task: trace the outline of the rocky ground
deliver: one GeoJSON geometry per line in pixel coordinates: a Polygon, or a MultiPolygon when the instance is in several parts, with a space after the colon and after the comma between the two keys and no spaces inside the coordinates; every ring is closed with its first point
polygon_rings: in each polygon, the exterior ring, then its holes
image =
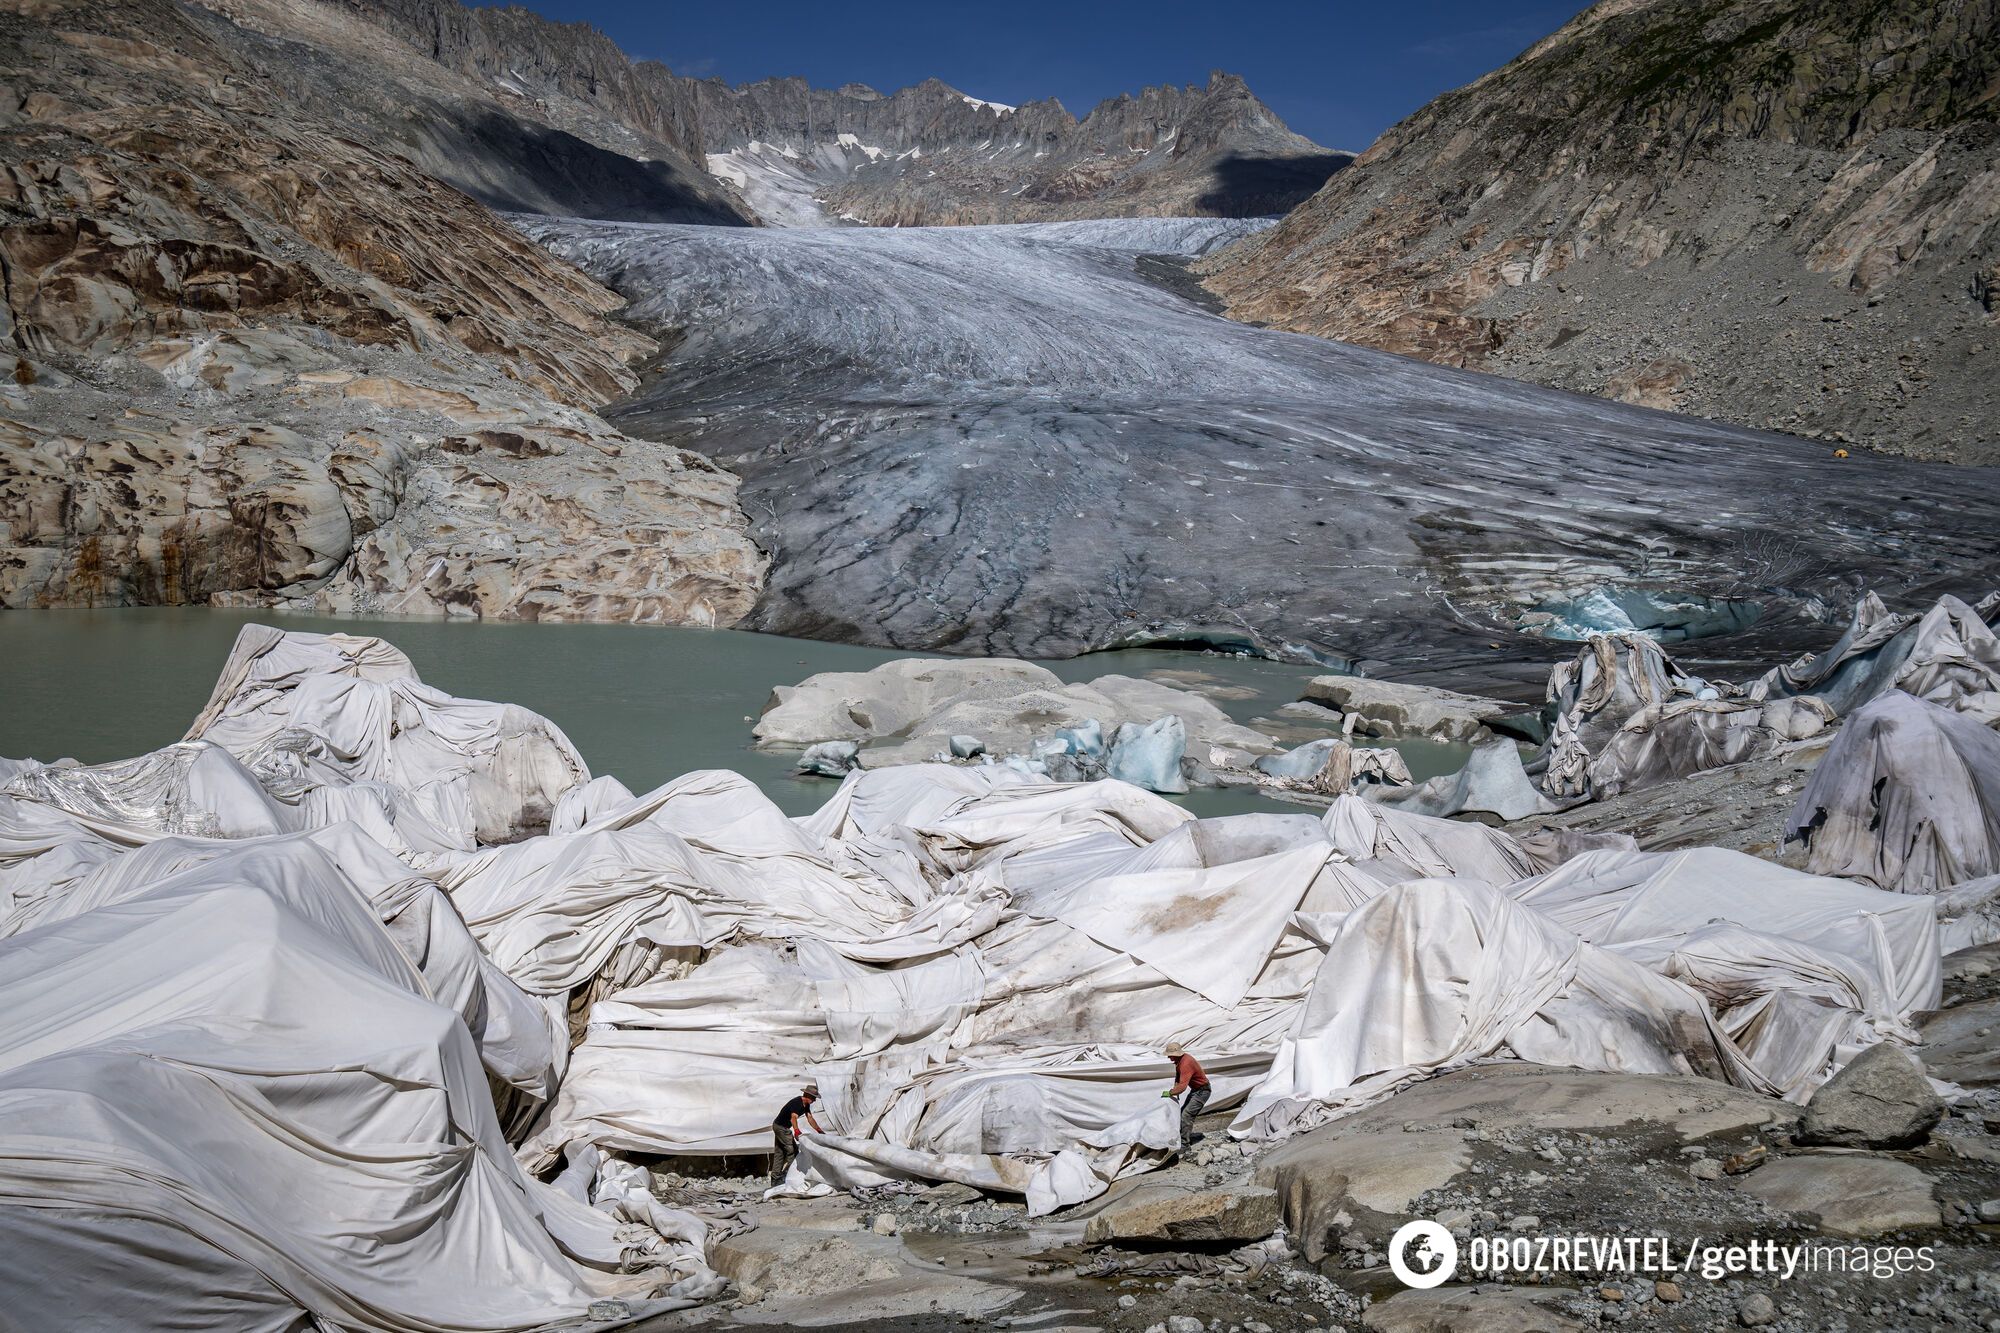
{"type": "Polygon", "coordinates": [[[1517,833],[1553,827],[1584,833],[1627,833],[1645,850],[1668,850],[1689,847],[1724,847],[1802,869],[1805,852],[1799,843],[1784,844],[1783,828],[1812,769],[1825,754],[1829,739],[1822,737],[1786,747],[1783,752],[1701,772],[1679,780],[1599,799],[1562,813],[1537,815],[1511,826],[1517,833]]]}
{"type": "MultiPolygon", "coordinates": [[[[2000,1146],[1982,1101],[1948,1118],[1920,1148],[1892,1152],[1812,1148],[1796,1141],[1799,1108],[1704,1080],[1587,1073],[1510,1063],[1469,1068],[1415,1085],[1358,1114],[1279,1145],[1237,1144],[1219,1132],[1227,1115],[1206,1116],[1207,1139],[1170,1168],[1128,1181],[1071,1214],[1030,1221],[1018,1202],[950,1184],[871,1197],[757,1201],[761,1180],[656,1175],[656,1192],[673,1203],[756,1224],[711,1246],[714,1264],[738,1283],[734,1301],[650,1322],[644,1328],[719,1327],[1146,1329],[1347,1329],[1546,1333],[1615,1326],[1691,1331],[1743,1325],[1793,1331],[2000,1327],[2000,1146]],[[1665,1237],[1683,1265],[1686,1247],[1795,1242],[1886,1250],[1930,1246],[1931,1270],[1886,1276],[1709,1276],[1659,1265],[1405,1290],[1387,1269],[1384,1249],[1393,1230],[1410,1217],[1438,1219],[1460,1240],[1573,1235],[1665,1237]]],[[[2000,1000],[1955,981],[1947,1000],[1987,1012],[2000,1000]]]]}
{"type": "Polygon", "coordinates": [[[1858,575],[1914,601],[1948,569],[1955,586],[1984,581],[1996,554],[1978,517],[1986,478],[1889,460],[1833,457],[1831,449],[1218,320],[1134,272],[1141,255],[1199,254],[1252,229],[1250,223],[1137,219],[1001,228],[726,230],[523,220],[527,232],[630,297],[629,319],[671,348],[643,389],[610,412],[626,431],[704,452],[744,478],[743,502],[774,567],[750,627],[929,651],[1045,657],[1147,642],[1214,644],[1416,674],[1478,690],[1496,662],[1530,661],[1535,682],[1569,649],[1518,632],[1536,608],[1614,585],[1756,607],[1760,618],[1730,646],[1750,659],[1779,660],[1820,642],[1858,575]]]}
{"type": "Polygon", "coordinates": [[[1276,229],[1201,265],[1234,316],[1618,399],[1912,456],[1989,463],[2000,457],[1993,425],[2000,343],[1993,251],[2000,149],[1992,100],[1994,9],[1979,2],[1600,3],[1502,69],[1439,98],[1394,128],[1276,229]]]}

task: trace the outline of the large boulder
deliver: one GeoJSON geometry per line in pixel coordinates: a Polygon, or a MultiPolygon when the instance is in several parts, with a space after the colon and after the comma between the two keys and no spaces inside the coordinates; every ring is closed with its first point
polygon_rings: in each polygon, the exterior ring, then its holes
{"type": "Polygon", "coordinates": [[[1918,1060],[1903,1048],[1883,1041],[1863,1052],[1819,1088],[1808,1102],[1797,1138],[1804,1143],[1857,1148],[1904,1148],[1922,1143],[1944,1115],[1944,1104],[1932,1088],[1918,1060]]]}
{"type": "Polygon", "coordinates": [[[1835,1235],[1859,1238],[1907,1228],[1940,1225],[1941,1216],[1927,1175],[1908,1163],[1876,1157],[1813,1154],[1779,1159],[1742,1178],[1740,1187],[1779,1211],[1816,1213],[1822,1229],[1835,1235]]]}
{"type": "Polygon", "coordinates": [[[1344,725],[1357,734],[1385,738],[1420,737],[1439,740],[1474,740],[1486,734],[1485,722],[1509,711],[1511,706],[1496,700],[1420,685],[1392,682],[1357,676],[1327,675],[1314,678],[1303,690],[1303,700],[1327,706],[1342,715],[1344,725]]]}
{"type": "Polygon", "coordinates": [[[1924,1045],[1922,1053],[1926,1069],[1937,1077],[1966,1087],[1989,1088],[2000,1084],[2000,1044],[1992,1035],[2000,1026],[2000,996],[1961,1003],[1927,1015],[1918,1026],[1924,1045]]]}
{"type": "Polygon", "coordinates": [[[1176,1185],[1147,1183],[1138,1186],[1094,1214],[1087,1224],[1085,1238],[1087,1245],[1134,1240],[1194,1243],[1249,1243],[1271,1235],[1281,1222],[1277,1194],[1271,1189],[1255,1185],[1236,1185],[1213,1189],[1190,1190],[1176,1185]]]}

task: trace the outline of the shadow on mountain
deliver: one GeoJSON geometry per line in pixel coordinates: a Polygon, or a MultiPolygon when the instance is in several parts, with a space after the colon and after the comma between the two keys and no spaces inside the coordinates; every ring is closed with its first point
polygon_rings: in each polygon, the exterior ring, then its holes
{"type": "Polygon", "coordinates": [[[1286,213],[1319,190],[1330,177],[1353,161],[1353,154],[1330,152],[1318,154],[1261,155],[1230,154],[1219,159],[1212,169],[1215,185],[1197,201],[1202,211],[1216,216],[1247,217],[1286,213]]]}
{"type": "Polygon", "coordinates": [[[502,211],[620,221],[745,226],[751,223],[713,189],[684,166],[661,160],[640,161],[596,146],[568,133],[495,113],[459,120],[463,141],[447,146],[447,162],[427,164],[434,173],[491,208],[502,211]]]}

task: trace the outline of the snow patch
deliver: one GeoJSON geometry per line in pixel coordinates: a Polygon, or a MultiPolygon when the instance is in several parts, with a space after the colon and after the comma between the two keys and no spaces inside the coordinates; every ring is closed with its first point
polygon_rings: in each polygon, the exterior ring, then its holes
{"type": "Polygon", "coordinates": [[[880,160],[887,155],[885,150],[876,146],[864,144],[853,133],[844,132],[837,134],[837,143],[839,147],[857,150],[867,155],[871,162],[880,160]]]}
{"type": "Polygon", "coordinates": [[[961,99],[967,104],[976,108],[990,109],[997,114],[1007,114],[1017,110],[1014,105],[997,103],[962,94],[961,99]]]}

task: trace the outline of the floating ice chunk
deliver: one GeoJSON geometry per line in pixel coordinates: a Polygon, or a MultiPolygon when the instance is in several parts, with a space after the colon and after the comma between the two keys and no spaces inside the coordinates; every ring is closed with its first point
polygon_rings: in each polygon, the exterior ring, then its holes
{"type": "Polygon", "coordinates": [[[809,747],[798,761],[797,770],[802,773],[834,777],[841,777],[858,767],[858,746],[854,741],[839,740],[822,742],[809,747]]]}

